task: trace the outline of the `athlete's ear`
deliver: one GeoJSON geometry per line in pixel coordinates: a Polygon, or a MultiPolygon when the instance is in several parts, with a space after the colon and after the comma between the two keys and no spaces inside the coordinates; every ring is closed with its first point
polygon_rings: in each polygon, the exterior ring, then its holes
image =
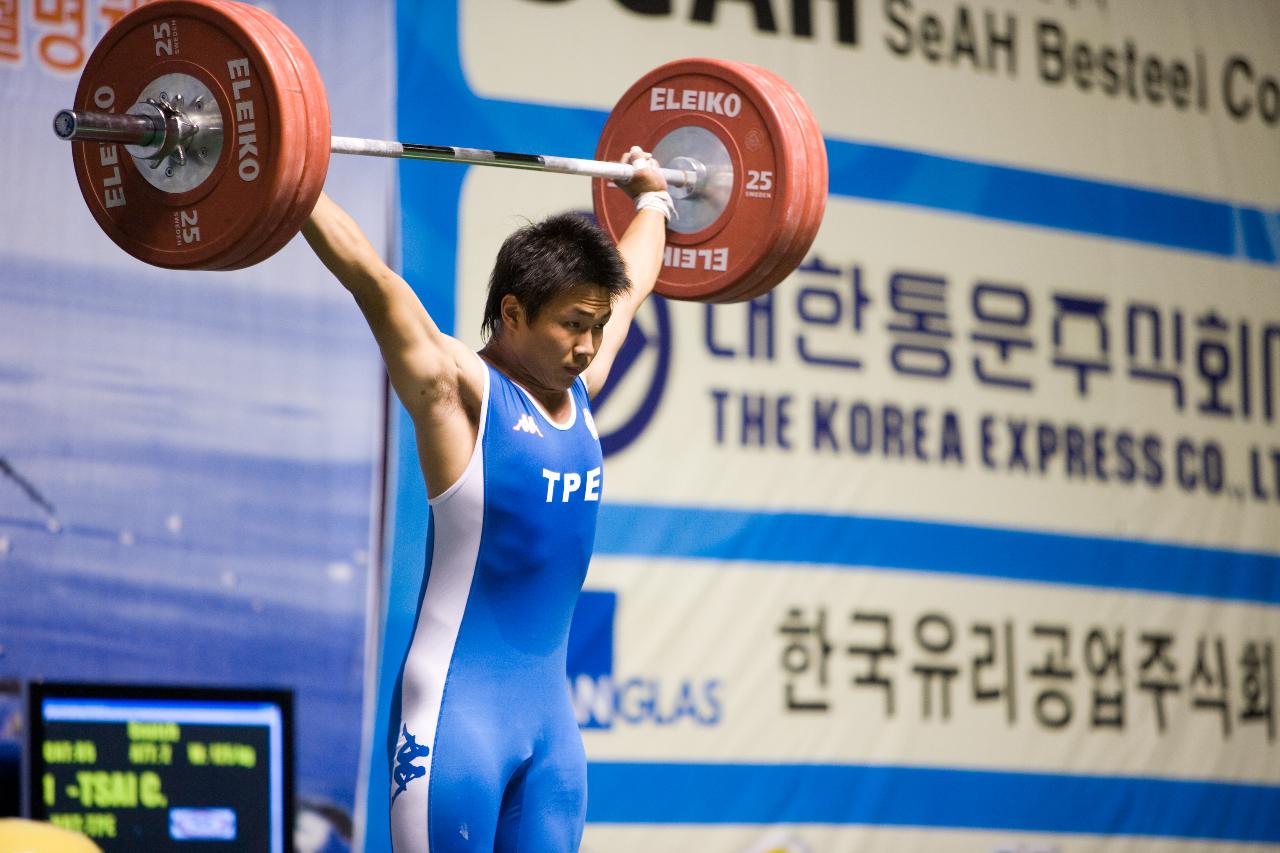
{"type": "Polygon", "coordinates": [[[503,326],[516,330],[525,317],[525,311],[517,298],[512,294],[507,294],[502,297],[500,305],[500,316],[503,326]]]}

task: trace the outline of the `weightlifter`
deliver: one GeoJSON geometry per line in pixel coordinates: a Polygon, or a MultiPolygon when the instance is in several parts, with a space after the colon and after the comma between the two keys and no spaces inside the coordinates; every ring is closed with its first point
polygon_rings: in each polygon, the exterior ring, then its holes
{"type": "Polygon", "coordinates": [[[396,852],[466,850],[563,853],[579,849],[586,808],[586,759],[566,686],[566,647],[570,621],[592,553],[596,514],[603,488],[602,455],[589,401],[603,386],[636,312],[652,291],[662,263],[666,223],[674,211],[664,178],[649,155],[635,147],[622,159],[638,170],[623,190],[636,199],[637,214],[617,244],[583,218],[565,214],[522,227],[504,241],[492,272],[483,323],[487,341],[478,354],[442,331],[406,283],[384,263],[350,217],[323,195],[302,232],[318,256],[354,297],[378,342],[392,384],[415,426],[431,517],[423,585],[413,636],[396,689],[389,726],[391,827],[396,852]]]}

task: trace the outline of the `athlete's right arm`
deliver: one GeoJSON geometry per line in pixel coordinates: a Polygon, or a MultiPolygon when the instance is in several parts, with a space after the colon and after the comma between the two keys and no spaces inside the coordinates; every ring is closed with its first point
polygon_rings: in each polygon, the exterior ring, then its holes
{"type": "Polygon", "coordinates": [[[408,284],[385,264],[353,219],[324,193],[303,228],[305,238],[322,262],[354,297],[379,345],[393,388],[415,422],[429,493],[435,495],[447,488],[462,473],[474,447],[483,381],[482,367],[474,354],[460,341],[442,332],[408,284]]]}

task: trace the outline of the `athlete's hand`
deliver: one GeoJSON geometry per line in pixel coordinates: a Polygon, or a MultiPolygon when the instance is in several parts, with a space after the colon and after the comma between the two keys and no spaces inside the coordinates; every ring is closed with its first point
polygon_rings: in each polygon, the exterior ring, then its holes
{"type": "Polygon", "coordinates": [[[617,185],[633,198],[644,192],[659,192],[668,190],[667,182],[659,167],[657,162],[653,157],[638,146],[633,146],[622,158],[621,162],[633,166],[636,170],[634,175],[630,181],[624,184],[617,185]]]}

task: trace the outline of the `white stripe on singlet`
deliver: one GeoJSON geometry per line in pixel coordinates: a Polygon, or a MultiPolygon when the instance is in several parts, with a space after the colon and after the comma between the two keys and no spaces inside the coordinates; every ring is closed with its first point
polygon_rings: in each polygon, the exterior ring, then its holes
{"type": "Polygon", "coordinates": [[[428,825],[428,799],[437,728],[445,684],[473,578],[482,530],[484,493],[483,442],[490,392],[489,368],[482,365],[484,378],[482,402],[475,448],[463,475],[443,493],[430,501],[433,528],[433,545],[426,588],[403,672],[400,710],[402,729],[397,735],[397,752],[404,743],[403,731],[407,729],[420,745],[427,745],[431,752],[413,764],[426,769],[425,776],[412,780],[397,797],[394,775],[397,756],[392,755],[392,784],[391,827],[394,853],[427,853],[429,848],[428,825]]]}

